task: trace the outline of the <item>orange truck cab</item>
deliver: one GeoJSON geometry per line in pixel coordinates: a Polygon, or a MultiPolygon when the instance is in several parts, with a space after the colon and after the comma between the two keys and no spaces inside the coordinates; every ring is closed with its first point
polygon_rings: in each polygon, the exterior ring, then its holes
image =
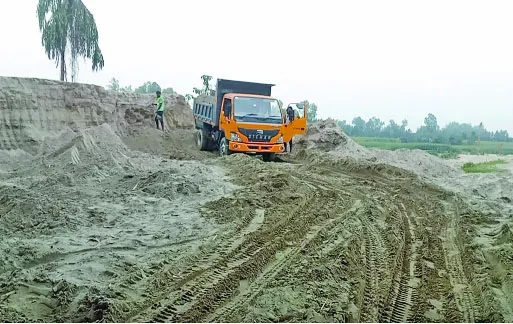
{"type": "Polygon", "coordinates": [[[193,112],[196,128],[196,143],[200,150],[218,151],[221,156],[237,152],[262,155],[264,161],[272,161],[277,154],[285,153],[284,143],[291,141],[294,135],[306,133],[306,107],[294,103],[296,113],[293,119],[289,120],[283,113],[278,100],[270,96],[273,84],[268,84],[221,79],[217,79],[216,99],[210,102],[204,98],[195,98],[193,106],[193,112]]]}

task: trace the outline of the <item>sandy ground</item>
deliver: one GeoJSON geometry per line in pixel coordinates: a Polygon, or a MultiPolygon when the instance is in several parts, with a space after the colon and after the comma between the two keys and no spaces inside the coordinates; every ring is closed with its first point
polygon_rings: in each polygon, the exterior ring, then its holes
{"type": "Polygon", "coordinates": [[[481,175],[462,173],[460,166],[467,161],[491,157],[463,156],[456,160],[443,160],[421,151],[384,151],[361,148],[329,122],[310,127],[308,135],[297,139],[294,154],[284,157],[282,163],[266,163],[258,158],[239,154],[220,159],[213,153],[199,152],[194,146],[192,130],[171,127],[164,134],[142,119],[128,128],[115,120],[53,130],[47,125],[45,138],[24,151],[23,137],[12,128],[13,119],[0,111],[0,206],[0,321],[35,321],[182,322],[513,322],[513,261],[512,256],[513,188],[510,157],[509,172],[481,175]]]}
{"type": "MultiPolygon", "coordinates": [[[[61,302],[75,295],[78,300],[96,298],[89,288],[108,289],[116,282],[118,294],[123,292],[124,282],[135,280],[162,262],[172,262],[184,251],[195,249],[202,240],[206,240],[215,233],[216,225],[200,216],[196,208],[205,201],[218,198],[232,191],[235,187],[225,180],[224,171],[218,167],[201,164],[197,162],[167,159],[129,150],[107,125],[84,130],[83,135],[68,139],[62,146],[58,145],[50,152],[9,169],[2,168],[0,191],[1,234],[0,259],[4,295],[15,291],[7,300],[21,320],[45,320],[61,302]]],[[[162,139],[160,132],[152,129],[156,144],[162,139]]],[[[135,293],[127,286],[129,294],[135,293]]],[[[76,314],[66,314],[72,319],[76,314]]]]}

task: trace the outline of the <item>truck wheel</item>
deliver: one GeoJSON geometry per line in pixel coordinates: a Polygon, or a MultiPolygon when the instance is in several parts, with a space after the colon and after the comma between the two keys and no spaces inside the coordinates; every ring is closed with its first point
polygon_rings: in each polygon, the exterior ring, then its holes
{"type": "Polygon", "coordinates": [[[204,151],[208,149],[208,137],[205,131],[206,130],[201,129],[196,131],[196,144],[198,148],[202,151],[204,151]]]}
{"type": "Polygon", "coordinates": [[[262,156],[263,161],[266,162],[270,162],[275,160],[275,153],[264,153],[262,156]]]}
{"type": "Polygon", "coordinates": [[[229,141],[224,137],[222,138],[221,138],[219,146],[219,154],[221,157],[224,156],[229,155],[232,153],[229,148],[229,141]]]}

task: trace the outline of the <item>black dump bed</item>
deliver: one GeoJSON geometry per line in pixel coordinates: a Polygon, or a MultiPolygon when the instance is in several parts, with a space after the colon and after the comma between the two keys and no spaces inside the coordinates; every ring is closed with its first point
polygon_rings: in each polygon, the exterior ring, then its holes
{"type": "Polygon", "coordinates": [[[240,81],[221,79],[217,79],[217,88],[216,86],[217,99],[215,104],[199,98],[194,102],[193,113],[197,121],[200,120],[216,126],[219,124],[219,118],[222,101],[223,96],[227,93],[238,93],[262,95],[267,96],[271,96],[271,89],[275,84],[269,84],[250,82],[240,81]]]}

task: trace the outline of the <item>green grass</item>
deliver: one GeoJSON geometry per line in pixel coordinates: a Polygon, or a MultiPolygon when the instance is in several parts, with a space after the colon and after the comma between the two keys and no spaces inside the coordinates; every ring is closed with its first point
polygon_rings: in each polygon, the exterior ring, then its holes
{"type": "Polygon", "coordinates": [[[497,167],[497,166],[502,164],[506,164],[507,162],[503,160],[494,160],[496,161],[492,161],[480,163],[467,163],[462,166],[463,171],[467,172],[468,173],[486,173],[504,171],[504,170],[497,167]]]}
{"type": "Polygon", "coordinates": [[[365,147],[373,148],[377,148],[389,150],[406,149],[417,149],[424,150],[432,154],[437,155],[443,158],[449,158],[454,157],[458,154],[462,153],[475,154],[481,153],[490,154],[513,154],[513,142],[502,142],[482,141],[480,144],[479,149],[477,144],[466,144],[456,145],[432,143],[422,143],[416,142],[402,143],[400,139],[392,138],[381,138],[359,137],[352,137],[357,143],[365,147]]]}

